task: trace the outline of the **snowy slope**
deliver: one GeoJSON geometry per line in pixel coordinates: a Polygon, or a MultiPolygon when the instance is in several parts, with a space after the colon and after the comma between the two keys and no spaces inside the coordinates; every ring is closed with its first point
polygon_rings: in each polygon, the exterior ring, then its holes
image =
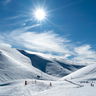
{"type": "Polygon", "coordinates": [[[39,53],[39,54],[35,52],[30,52],[22,50],[19,50],[22,54],[30,58],[31,62],[32,62],[32,66],[33,66],[38,69],[50,75],[57,76],[58,77],[62,77],[71,73],[85,66],[76,65],[68,64],[66,64],[66,63],[56,59],[56,57],[54,60],[54,57],[52,58],[53,57],[49,58],[47,57],[49,56],[42,54],[39,53]]]}
{"type": "MultiPolygon", "coordinates": [[[[51,81],[52,82],[52,86],[49,86],[50,81],[40,81],[37,80],[35,84],[34,80],[26,80],[28,81],[28,85],[25,86],[24,84],[24,80],[19,80],[17,81],[13,81],[5,83],[0,84],[0,96],[96,96],[96,86],[92,87],[92,86],[89,85],[92,83],[84,84],[84,87],[79,87],[76,85],[71,84],[67,82],[61,81],[62,82],[56,81],[51,81]]],[[[94,83],[95,85],[96,85],[96,83],[94,83]]]]}
{"type": "MultiPolygon", "coordinates": [[[[2,46],[4,45],[0,46],[0,82],[5,81],[11,80],[22,79],[31,78],[29,79],[33,78],[37,78],[37,75],[41,76],[41,71],[32,66],[32,64],[29,58],[21,54],[20,52],[13,48],[6,46],[2,46]]],[[[51,76],[49,76],[49,75],[42,72],[42,79],[50,79],[48,80],[52,79],[50,80],[56,79],[55,77],[51,76]]]]}
{"type": "Polygon", "coordinates": [[[81,80],[86,79],[92,80],[96,80],[96,64],[91,64],[93,65],[89,65],[78,70],[60,79],[60,80],[69,79],[78,79],[79,78],[80,79],[81,77],[81,80]]]}

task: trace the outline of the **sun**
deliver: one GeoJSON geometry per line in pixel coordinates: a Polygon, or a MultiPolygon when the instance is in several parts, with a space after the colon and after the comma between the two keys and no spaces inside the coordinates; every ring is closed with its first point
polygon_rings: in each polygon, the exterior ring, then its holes
{"type": "Polygon", "coordinates": [[[46,11],[42,8],[37,8],[39,9],[34,10],[34,14],[33,14],[36,20],[41,21],[42,21],[46,19],[47,15],[46,11]]]}

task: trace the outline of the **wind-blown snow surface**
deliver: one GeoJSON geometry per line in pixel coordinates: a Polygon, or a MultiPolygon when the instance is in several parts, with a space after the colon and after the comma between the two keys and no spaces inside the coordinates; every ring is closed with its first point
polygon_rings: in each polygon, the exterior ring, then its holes
{"type": "Polygon", "coordinates": [[[96,76],[96,66],[95,64],[86,66],[85,67],[83,66],[73,65],[67,64],[62,61],[56,59],[50,58],[45,57],[37,54],[29,53],[28,52],[19,50],[19,51],[14,48],[9,47],[11,46],[6,46],[2,45],[1,47],[0,45],[0,96],[96,96],[96,82],[95,84],[96,76]],[[42,74],[41,80],[36,80],[38,79],[37,76],[41,76],[42,74]],[[87,83],[79,83],[83,81],[84,82],[84,80],[87,80],[88,83],[87,83]],[[28,83],[26,86],[25,83],[25,79],[28,83]],[[49,84],[51,83],[52,85],[49,84]],[[94,86],[91,85],[93,84],[94,86]]]}

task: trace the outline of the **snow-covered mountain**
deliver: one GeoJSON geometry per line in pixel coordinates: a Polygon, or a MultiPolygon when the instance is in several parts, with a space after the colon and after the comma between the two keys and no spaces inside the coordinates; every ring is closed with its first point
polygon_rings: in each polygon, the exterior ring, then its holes
{"type": "Polygon", "coordinates": [[[30,78],[28,79],[37,78],[37,76],[41,76],[41,72],[42,74],[42,79],[46,79],[51,80],[57,79],[56,78],[43,72],[42,72],[36,68],[32,66],[32,63],[29,58],[23,55],[17,50],[14,48],[9,47],[5,46],[0,46],[0,82],[3,81],[13,80],[20,79],[25,79],[30,78]]]}
{"type": "Polygon", "coordinates": [[[67,64],[58,60],[51,58],[48,59],[45,55],[45,57],[37,54],[33,54],[23,50],[17,50],[17,49],[2,45],[0,47],[0,81],[14,80],[17,79],[28,79],[37,78],[37,76],[40,76],[41,79],[52,80],[53,80],[59,77],[62,77],[71,73],[82,67],[83,67],[83,66],[67,64]]]}
{"type": "Polygon", "coordinates": [[[52,57],[49,58],[48,56],[43,54],[43,55],[33,52],[26,51],[22,50],[18,50],[14,48],[8,47],[10,46],[1,45],[0,48],[0,96],[40,96],[38,95],[45,96],[86,96],[94,96],[96,95],[96,91],[95,83],[94,83],[96,79],[96,65],[94,64],[86,66],[68,64],[62,60],[52,57]],[[81,83],[77,81],[83,81],[87,79],[88,83],[81,83]],[[25,80],[27,81],[27,85],[25,85],[25,80]],[[38,75],[40,80],[38,80],[38,75]],[[88,81],[89,79],[90,81],[90,82],[88,81]],[[94,81],[94,82],[92,81],[93,79],[94,81]],[[93,83],[94,87],[92,85],[93,83]],[[51,82],[51,86],[50,84],[51,82]]]}
{"type": "Polygon", "coordinates": [[[37,54],[33,52],[32,54],[32,52],[28,52],[23,50],[19,50],[22,54],[30,58],[32,65],[33,66],[38,69],[44,72],[45,73],[50,74],[48,75],[52,75],[58,77],[62,77],[71,73],[85,66],[81,65],[76,65],[68,64],[53,57],[49,58],[46,57],[48,56],[43,55],[45,56],[41,56],[39,53],[39,56],[37,52],[37,54]]]}

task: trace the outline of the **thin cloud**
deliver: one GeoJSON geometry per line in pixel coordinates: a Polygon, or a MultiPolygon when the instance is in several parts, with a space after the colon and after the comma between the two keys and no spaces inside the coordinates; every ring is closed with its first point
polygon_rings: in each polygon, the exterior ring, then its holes
{"type": "Polygon", "coordinates": [[[36,32],[30,32],[29,29],[32,28],[40,26],[40,24],[34,24],[36,25],[29,26],[22,28],[14,30],[7,35],[7,34],[0,35],[0,39],[1,39],[0,41],[6,42],[14,46],[18,46],[18,48],[24,48],[30,50],[34,50],[40,52],[44,52],[51,53],[51,54],[55,53],[62,56],[60,56],[61,58],[67,62],[77,64],[95,64],[96,62],[96,51],[92,49],[91,45],[87,44],[89,45],[84,45],[78,46],[75,44],[71,42],[72,41],[68,39],[60,36],[54,32],[52,31],[36,32]]]}
{"type": "Polygon", "coordinates": [[[13,38],[14,40],[19,42],[19,44],[26,48],[38,51],[47,52],[59,52],[68,53],[67,50],[68,52],[67,47],[65,52],[63,43],[65,42],[65,43],[69,41],[63,39],[56,34],[51,31],[49,31],[47,32],[38,33],[34,32],[28,32],[20,33],[18,37],[18,34],[17,36],[15,35],[16,36],[12,36],[16,38],[13,38]]]}
{"type": "Polygon", "coordinates": [[[33,32],[27,31],[31,28],[35,28],[34,27],[40,26],[40,24],[34,24],[36,25],[29,26],[19,29],[13,30],[13,31],[8,34],[10,35],[4,34],[3,35],[6,39],[7,42],[15,46],[18,45],[20,47],[26,48],[32,50],[38,51],[41,52],[58,53],[63,54],[67,56],[66,54],[71,53],[67,47],[69,46],[70,41],[65,38],[61,37],[57,34],[52,31],[47,31],[37,33],[39,32],[33,32]]]}
{"type": "Polygon", "coordinates": [[[6,47],[12,47],[10,44],[2,42],[0,42],[0,47],[3,47],[1,46],[6,47]]]}
{"type": "Polygon", "coordinates": [[[96,53],[93,49],[92,51],[92,47],[89,45],[85,45],[75,48],[75,52],[80,56],[82,56],[86,58],[92,58],[96,56],[96,53]]]}
{"type": "Polygon", "coordinates": [[[84,45],[74,48],[75,55],[74,60],[75,64],[78,60],[79,63],[84,64],[95,64],[96,62],[96,51],[92,49],[91,45],[84,45]]]}

